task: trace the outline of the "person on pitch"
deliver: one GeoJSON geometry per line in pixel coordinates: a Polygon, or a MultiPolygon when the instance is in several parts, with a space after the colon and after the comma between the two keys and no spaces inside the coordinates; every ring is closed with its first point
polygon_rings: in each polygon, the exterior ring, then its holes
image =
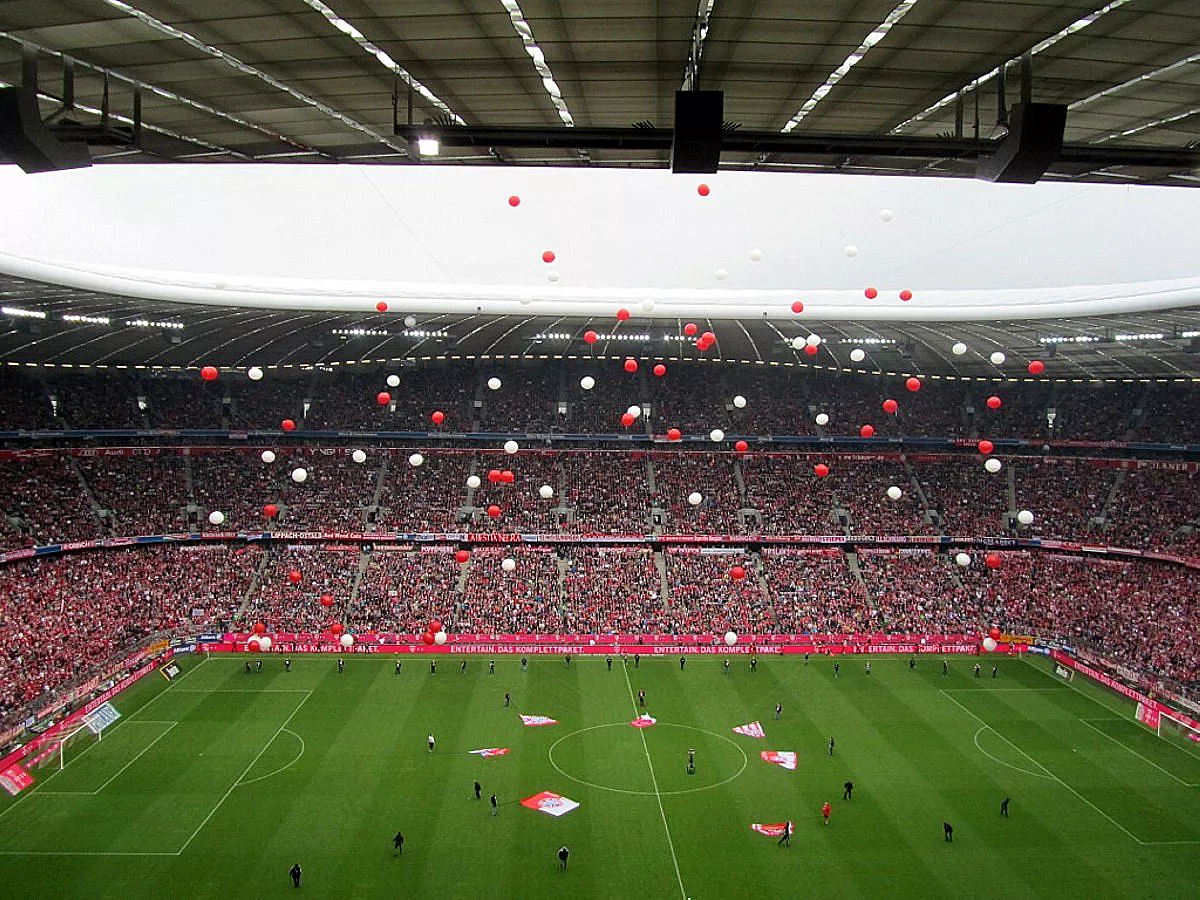
{"type": "Polygon", "coordinates": [[[606,657],[606,661],[607,671],[612,672],[612,665],[613,661],[611,655],[606,657]]]}
{"type": "Polygon", "coordinates": [[[504,695],[504,707],[509,708],[511,704],[511,700],[510,693],[506,691],[504,695]]]}
{"type": "Polygon", "coordinates": [[[639,690],[637,696],[639,706],[644,709],[646,707],[645,696],[645,690],[639,690]]]}
{"type": "Polygon", "coordinates": [[[393,839],[394,851],[397,854],[402,854],[404,841],[405,839],[402,833],[398,831],[393,839]]]}
{"type": "Polygon", "coordinates": [[[828,743],[828,755],[833,758],[835,747],[835,739],[831,736],[828,743]]]}
{"type": "Polygon", "coordinates": [[[521,660],[521,667],[523,672],[527,671],[528,666],[528,662],[527,657],[523,656],[521,660]]]}
{"type": "Polygon", "coordinates": [[[752,656],[750,662],[750,669],[752,673],[757,672],[757,660],[756,656],[752,656]]]}
{"type": "Polygon", "coordinates": [[[339,674],[344,673],[345,664],[344,659],[339,657],[337,662],[337,666],[339,674]]]}
{"type": "Polygon", "coordinates": [[[730,676],[730,661],[725,658],[723,666],[723,672],[725,676],[730,676]]]}
{"type": "Polygon", "coordinates": [[[835,678],[840,678],[840,663],[835,661],[834,666],[834,672],[835,678]]]}
{"type": "Polygon", "coordinates": [[[1000,813],[1002,817],[1009,817],[1009,810],[1010,798],[1006,796],[1002,801],[1000,808],[1000,813]]]}
{"type": "Polygon", "coordinates": [[[427,737],[427,745],[429,753],[433,753],[435,748],[435,737],[430,733],[427,737]]]}
{"type": "Polygon", "coordinates": [[[289,870],[289,874],[292,880],[294,888],[299,888],[301,885],[302,869],[299,863],[297,861],[289,870]]]}
{"type": "Polygon", "coordinates": [[[870,677],[872,669],[871,664],[868,660],[865,665],[865,674],[870,677]]]}
{"type": "Polygon", "coordinates": [[[476,779],[474,782],[474,787],[475,799],[480,800],[481,796],[482,786],[476,779]]]}
{"type": "Polygon", "coordinates": [[[285,672],[290,672],[291,666],[291,659],[284,659],[285,672]]]}
{"type": "Polygon", "coordinates": [[[460,669],[460,674],[465,674],[467,670],[467,662],[465,659],[461,662],[460,669]]]}
{"type": "Polygon", "coordinates": [[[942,676],[947,678],[948,674],[948,661],[944,659],[942,662],[942,676]]]}
{"type": "Polygon", "coordinates": [[[397,660],[395,664],[394,674],[398,675],[401,674],[402,665],[401,661],[397,660]]]}
{"type": "Polygon", "coordinates": [[[852,781],[846,781],[844,784],[843,800],[848,800],[852,799],[854,785],[852,781]]]}
{"type": "Polygon", "coordinates": [[[498,800],[496,794],[493,792],[490,797],[491,815],[493,817],[498,815],[498,800]]]}
{"type": "Polygon", "coordinates": [[[557,855],[560,862],[560,869],[564,871],[567,869],[569,854],[570,852],[568,847],[565,845],[558,850],[557,855]]]}
{"type": "Polygon", "coordinates": [[[997,677],[998,669],[997,665],[993,664],[991,671],[991,676],[994,680],[997,677]]]}
{"type": "Polygon", "coordinates": [[[916,666],[916,662],[915,657],[910,656],[909,665],[910,671],[915,670],[916,666]]]}
{"type": "Polygon", "coordinates": [[[495,672],[495,660],[489,660],[489,674],[494,676],[495,672]]]}
{"type": "Polygon", "coordinates": [[[791,829],[791,825],[790,821],[786,821],[784,825],[784,831],[778,843],[779,845],[790,846],[791,829]]]}
{"type": "Polygon", "coordinates": [[[831,803],[827,801],[821,806],[821,811],[823,818],[823,824],[828,825],[829,824],[832,808],[831,803]]]}
{"type": "Polygon", "coordinates": [[[430,660],[430,674],[436,674],[436,660],[430,660]]]}
{"type": "Polygon", "coordinates": [[[781,719],[782,713],[782,703],[777,703],[775,707],[775,713],[774,718],[777,720],[781,719]]]}
{"type": "Polygon", "coordinates": [[[944,836],[944,842],[953,842],[953,826],[948,822],[943,822],[944,836]]]}
{"type": "Polygon", "coordinates": [[[686,660],[686,656],[680,656],[680,672],[684,671],[686,660]]]}
{"type": "Polygon", "coordinates": [[[975,679],[981,678],[981,666],[978,662],[974,664],[973,673],[975,679]]]}

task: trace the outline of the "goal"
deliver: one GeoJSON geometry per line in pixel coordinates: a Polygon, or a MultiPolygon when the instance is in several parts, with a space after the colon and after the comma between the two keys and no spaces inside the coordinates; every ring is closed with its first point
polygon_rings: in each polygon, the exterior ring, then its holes
{"type": "Polygon", "coordinates": [[[1200,729],[1172,715],[1168,711],[1160,710],[1159,723],[1157,730],[1158,735],[1171,741],[1176,741],[1200,748],[1200,729]]]}
{"type": "Polygon", "coordinates": [[[120,714],[111,703],[104,703],[84,716],[81,722],[78,726],[49,742],[45,750],[32,761],[36,766],[57,755],[59,769],[65,767],[66,749],[84,741],[87,734],[95,734],[97,741],[102,739],[104,730],[113,724],[120,718],[120,714]]]}

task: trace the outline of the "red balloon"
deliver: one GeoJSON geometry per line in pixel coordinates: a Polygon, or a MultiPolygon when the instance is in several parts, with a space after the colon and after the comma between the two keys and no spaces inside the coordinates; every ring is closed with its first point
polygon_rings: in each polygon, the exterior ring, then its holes
{"type": "Polygon", "coordinates": [[[493,504],[488,506],[486,512],[489,517],[494,519],[500,517],[501,513],[501,508],[497,505],[493,504]]]}
{"type": "Polygon", "coordinates": [[[712,343],[702,338],[699,338],[696,343],[696,348],[701,351],[706,351],[712,347],[712,343]]]}
{"type": "Polygon", "coordinates": [[[586,344],[595,344],[598,339],[598,335],[596,331],[592,330],[586,330],[583,337],[586,344]]]}
{"type": "Polygon", "coordinates": [[[437,410],[432,413],[430,418],[433,423],[437,425],[443,424],[445,417],[444,412],[437,410]]]}
{"type": "Polygon", "coordinates": [[[201,378],[206,381],[212,381],[217,379],[219,375],[219,372],[217,368],[213,366],[205,366],[200,370],[201,378]]]}
{"type": "Polygon", "coordinates": [[[631,427],[635,420],[635,417],[630,413],[627,412],[622,414],[620,421],[624,427],[631,427]]]}
{"type": "Polygon", "coordinates": [[[665,365],[660,363],[655,365],[653,369],[653,374],[658,377],[663,377],[667,373],[667,369],[665,365]]]}
{"type": "Polygon", "coordinates": [[[1037,375],[1042,374],[1045,370],[1045,365],[1042,361],[1034,360],[1029,363],[1027,370],[1032,375],[1037,375]]]}
{"type": "Polygon", "coordinates": [[[987,408],[994,410],[999,409],[1002,405],[1002,401],[1000,397],[994,395],[988,397],[986,401],[987,408]]]}
{"type": "Polygon", "coordinates": [[[864,294],[867,299],[875,299],[878,295],[878,290],[874,287],[868,287],[864,290],[864,294]]]}
{"type": "Polygon", "coordinates": [[[542,253],[542,258],[543,262],[548,263],[552,263],[556,258],[556,254],[551,250],[547,250],[542,253]]]}
{"type": "Polygon", "coordinates": [[[745,578],[746,574],[745,567],[738,565],[736,565],[731,568],[730,573],[731,577],[735,580],[741,580],[745,578]]]}
{"type": "Polygon", "coordinates": [[[884,411],[890,414],[895,414],[898,410],[898,404],[896,400],[888,398],[883,402],[882,407],[884,411]]]}
{"type": "MultiPolygon", "coordinates": [[[[985,563],[988,568],[993,569],[999,569],[1001,566],[1002,560],[999,554],[994,552],[988,552],[985,557],[985,563]]],[[[990,635],[994,638],[998,638],[998,633],[990,635]]],[[[999,632],[998,628],[993,627],[994,631],[999,632]]]]}
{"type": "Polygon", "coordinates": [[[294,431],[296,427],[296,423],[291,419],[284,419],[281,423],[281,427],[283,431],[288,432],[294,431]]]}
{"type": "Polygon", "coordinates": [[[745,440],[740,440],[735,443],[735,450],[739,452],[746,452],[748,449],[748,444],[745,440]]]}
{"type": "Polygon", "coordinates": [[[705,342],[710,345],[715,344],[717,339],[715,334],[710,331],[706,331],[701,335],[701,339],[705,342]]]}
{"type": "Polygon", "coordinates": [[[389,307],[387,303],[383,301],[379,301],[376,305],[377,311],[381,313],[387,312],[389,307]]]}
{"type": "Polygon", "coordinates": [[[630,319],[631,315],[630,311],[625,308],[619,308],[616,312],[616,317],[618,321],[627,321],[630,319]]]}
{"type": "Polygon", "coordinates": [[[984,455],[987,455],[992,453],[994,449],[994,444],[989,440],[983,439],[978,442],[977,447],[980,453],[984,455]]]}
{"type": "Polygon", "coordinates": [[[913,295],[911,290],[905,289],[899,292],[899,297],[901,300],[906,302],[911,300],[913,295]]]}
{"type": "Polygon", "coordinates": [[[710,192],[710,188],[708,184],[704,183],[700,183],[697,188],[697,193],[701,196],[708,196],[710,192]]]}
{"type": "Polygon", "coordinates": [[[520,205],[521,200],[519,196],[515,195],[510,195],[507,200],[508,204],[512,207],[516,207],[520,205]]]}
{"type": "Polygon", "coordinates": [[[253,627],[253,633],[260,635],[265,634],[266,630],[265,624],[261,623],[255,623],[253,627]]]}
{"type": "Polygon", "coordinates": [[[426,645],[433,645],[435,641],[434,633],[428,632],[424,632],[421,637],[421,641],[426,645]]]}
{"type": "Polygon", "coordinates": [[[804,348],[804,354],[811,356],[815,356],[819,351],[819,346],[810,345],[806,344],[804,348]]]}
{"type": "Polygon", "coordinates": [[[455,554],[455,558],[458,563],[464,564],[469,560],[470,552],[464,549],[460,549],[455,554]]]}
{"type": "Polygon", "coordinates": [[[376,399],[377,403],[382,406],[386,406],[391,403],[391,396],[389,392],[384,391],[377,393],[376,399]]]}
{"type": "Polygon", "coordinates": [[[494,483],[499,483],[502,479],[502,474],[500,470],[496,469],[491,469],[488,473],[487,477],[489,482],[494,483]]]}
{"type": "Polygon", "coordinates": [[[278,506],[272,503],[264,504],[263,511],[264,518],[273,518],[278,515],[278,506]]]}
{"type": "Polygon", "coordinates": [[[325,594],[320,597],[320,602],[322,606],[328,608],[334,606],[334,597],[329,594],[325,594]]]}
{"type": "Polygon", "coordinates": [[[625,360],[624,365],[624,370],[629,373],[633,373],[637,371],[638,367],[638,362],[634,359],[630,358],[625,360]]]}
{"type": "Polygon", "coordinates": [[[515,482],[515,476],[512,470],[503,470],[501,473],[501,481],[507,484],[511,484],[515,482]]]}
{"type": "Polygon", "coordinates": [[[819,477],[826,477],[829,473],[829,467],[825,464],[819,463],[814,466],[814,473],[819,477]]]}
{"type": "Polygon", "coordinates": [[[335,623],[330,626],[330,631],[335,635],[341,635],[344,631],[344,626],[340,623],[335,623]]]}
{"type": "Polygon", "coordinates": [[[294,584],[298,584],[302,580],[302,576],[300,571],[296,570],[291,570],[288,574],[288,579],[294,584]]]}
{"type": "Polygon", "coordinates": [[[255,638],[253,637],[248,640],[247,645],[247,649],[252,652],[259,652],[261,648],[260,642],[255,638]]]}
{"type": "Polygon", "coordinates": [[[919,391],[922,385],[920,379],[915,377],[909,377],[905,383],[907,389],[911,392],[919,391]]]}
{"type": "Polygon", "coordinates": [[[677,441],[681,439],[682,435],[680,430],[676,428],[670,428],[667,432],[667,439],[673,441],[677,441]]]}
{"type": "Polygon", "coordinates": [[[864,424],[860,429],[860,436],[864,438],[869,438],[875,435],[875,428],[869,424],[864,424]]]}
{"type": "Polygon", "coordinates": [[[441,621],[435,618],[430,621],[429,628],[430,633],[435,634],[442,630],[443,624],[441,621]]]}
{"type": "Polygon", "coordinates": [[[798,300],[791,303],[791,312],[798,314],[804,311],[804,303],[798,300]]]}
{"type": "Polygon", "coordinates": [[[682,329],[685,336],[695,336],[698,331],[698,326],[692,322],[687,322],[682,329]]]}

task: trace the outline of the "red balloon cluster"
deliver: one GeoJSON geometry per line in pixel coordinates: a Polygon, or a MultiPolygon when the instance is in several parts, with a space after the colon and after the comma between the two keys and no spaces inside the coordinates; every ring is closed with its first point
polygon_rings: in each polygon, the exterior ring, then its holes
{"type": "Polygon", "coordinates": [[[638,367],[638,361],[632,358],[627,358],[624,362],[624,370],[629,373],[633,373],[637,371],[638,367]]]}
{"type": "Polygon", "coordinates": [[[388,304],[384,301],[379,301],[375,307],[378,312],[383,313],[388,311],[388,304]]]}
{"type": "Polygon", "coordinates": [[[502,472],[498,469],[491,469],[488,473],[487,478],[489,482],[494,484],[502,482],[502,472]]]}
{"type": "Polygon", "coordinates": [[[796,314],[799,314],[803,312],[805,307],[802,301],[796,300],[791,305],[791,311],[796,314]]]}
{"type": "Polygon", "coordinates": [[[983,439],[978,442],[977,447],[979,452],[984,455],[990,455],[994,450],[994,444],[989,440],[983,439]]]}
{"type": "Polygon", "coordinates": [[[864,291],[864,296],[868,299],[875,299],[878,295],[878,290],[874,287],[867,287],[864,291]]]}
{"type": "Polygon", "coordinates": [[[743,580],[746,576],[746,572],[744,566],[736,565],[730,569],[730,576],[735,580],[743,580]]]}
{"type": "Polygon", "coordinates": [[[499,518],[502,512],[500,507],[496,504],[488,505],[486,512],[489,517],[495,519],[499,518]]]}
{"type": "Polygon", "coordinates": [[[551,250],[545,250],[542,254],[542,261],[548,264],[554,262],[556,258],[556,254],[551,250]]]}
{"type": "Polygon", "coordinates": [[[323,594],[320,598],[320,602],[323,607],[328,608],[332,607],[334,604],[334,597],[330,594],[323,594]]]}
{"type": "Polygon", "coordinates": [[[667,371],[667,367],[663,364],[660,363],[655,365],[653,369],[653,374],[658,377],[662,377],[666,375],[667,371]]]}
{"type": "Polygon", "coordinates": [[[596,343],[598,339],[598,335],[596,331],[592,330],[586,330],[583,337],[584,342],[590,345],[596,343]]]}
{"type": "Polygon", "coordinates": [[[814,466],[814,472],[817,477],[826,477],[830,471],[829,467],[823,463],[819,463],[814,466]]]}
{"type": "Polygon", "coordinates": [[[201,378],[206,381],[212,381],[217,379],[219,375],[219,370],[213,366],[205,366],[200,370],[201,378]]]}
{"type": "Polygon", "coordinates": [[[470,559],[470,552],[465,549],[461,549],[455,552],[455,561],[461,564],[465,564],[470,559]]]}
{"type": "Polygon", "coordinates": [[[992,410],[998,410],[1002,405],[1002,401],[1000,397],[994,395],[988,397],[986,401],[987,407],[992,410]]]}
{"type": "Polygon", "coordinates": [[[426,646],[430,646],[434,644],[435,640],[434,633],[427,631],[421,635],[421,640],[426,646]]]}
{"type": "Polygon", "coordinates": [[[429,628],[430,633],[435,634],[443,630],[443,623],[439,620],[435,618],[430,621],[429,628]]]}
{"type": "Polygon", "coordinates": [[[869,424],[864,424],[860,429],[860,436],[864,438],[870,438],[874,436],[875,432],[874,426],[869,424]]]}
{"type": "Polygon", "coordinates": [[[684,335],[689,337],[694,336],[698,333],[698,326],[694,322],[689,322],[684,324],[683,331],[684,335]]]}
{"type": "Polygon", "coordinates": [[[296,423],[291,419],[284,419],[281,423],[282,430],[286,432],[293,432],[296,428],[296,423]]]}
{"type": "Polygon", "coordinates": [[[389,392],[381,391],[376,395],[376,402],[381,406],[388,406],[391,402],[392,398],[389,392]]]}
{"type": "Polygon", "coordinates": [[[430,417],[434,425],[440,425],[444,423],[445,419],[445,413],[439,410],[435,410],[430,417]]]}
{"type": "Polygon", "coordinates": [[[819,347],[815,345],[806,344],[804,348],[805,355],[814,356],[819,352],[819,347]]]}
{"type": "Polygon", "coordinates": [[[905,383],[907,389],[911,392],[916,392],[920,390],[922,386],[922,383],[919,378],[913,377],[909,377],[905,383]]]}
{"type": "Polygon", "coordinates": [[[705,331],[696,342],[696,347],[701,351],[706,351],[712,347],[716,342],[716,337],[714,333],[710,331],[705,331]]]}
{"type": "Polygon", "coordinates": [[[1045,365],[1042,361],[1034,360],[1028,364],[1027,371],[1032,375],[1041,375],[1045,370],[1045,365]]]}
{"type": "Polygon", "coordinates": [[[669,428],[666,433],[668,440],[673,441],[677,441],[681,440],[682,434],[680,430],[676,428],[669,428]]]}
{"type": "Polygon", "coordinates": [[[270,519],[276,517],[279,511],[277,504],[269,503],[264,505],[262,510],[264,517],[270,519]]]}
{"type": "Polygon", "coordinates": [[[631,318],[631,314],[629,310],[625,308],[619,308],[616,313],[617,320],[622,322],[627,321],[631,318]]]}
{"type": "Polygon", "coordinates": [[[884,400],[882,404],[882,409],[889,414],[896,414],[898,410],[898,404],[896,400],[888,398],[884,400]]]}
{"type": "Polygon", "coordinates": [[[288,576],[289,581],[293,584],[299,584],[302,579],[301,572],[293,569],[289,571],[288,576]]]}
{"type": "Polygon", "coordinates": [[[738,440],[735,444],[735,450],[738,452],[747,452],[749,444],[744,440],[738,440]]]}

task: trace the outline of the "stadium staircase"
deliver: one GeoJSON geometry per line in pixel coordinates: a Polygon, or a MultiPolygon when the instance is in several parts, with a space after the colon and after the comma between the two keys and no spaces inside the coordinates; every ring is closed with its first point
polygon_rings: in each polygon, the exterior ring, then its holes
{"type": "Polygon", "coordinates": [[[390,469],[390,456],[386,454],[380,454],[380,463],[375,475],[375,483],[369,506],[365,509],[365,520],[367,525],[374,526],[378,521],[380,504],[383,488],[390,469]]]}
{"type": "Polygon", "coordinates": [[[667,569],[664,556],[661,550],[654,551],[654,564],[660,580],[660,587],[659,596],[664,609],[667,609],[671,607],[668,583],[667,569]]]}
{"type": "Polygon", "coordinates": [[[253,599],[257,593],[258,587],[264,576],[271,562],[272,556],[270,550],[262,552],[260,561],[241,596],[238,608],[231,618],[235,622],[242,620],[247,614],[253,599]]]}
{"type": "Polygon", "coordinates": [[[362,581],[369,567],[371,560],[371,553],[365,549],[360,551],[360,554],[353,581],[347,603],[347,612],[357,604],[360,587],[362,581]]]}
{"type": "Polygon", "coordinates": [[[101,507],[77,462],[73,456],[64,457],[67,466],[77,478],[82,491],[86,498],[102,534],[107,535],[113,535],[110,512],[101,507]]]}

